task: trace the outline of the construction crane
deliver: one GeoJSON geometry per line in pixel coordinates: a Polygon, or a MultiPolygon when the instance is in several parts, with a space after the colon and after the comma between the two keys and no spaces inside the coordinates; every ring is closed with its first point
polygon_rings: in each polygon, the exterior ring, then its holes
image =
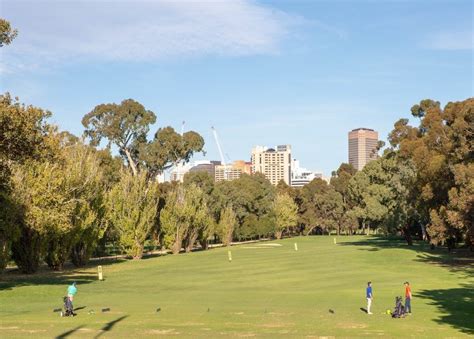
{"type": "Polygon", "coordinates": [[[224,168],[224,180],[228,180],[228,170],[223,152],[221,147],[216,129],[215,129],[213,125],[211,128],[213,132],[214,137],[216,142],[221,160],[222,164],[224,168]]]}

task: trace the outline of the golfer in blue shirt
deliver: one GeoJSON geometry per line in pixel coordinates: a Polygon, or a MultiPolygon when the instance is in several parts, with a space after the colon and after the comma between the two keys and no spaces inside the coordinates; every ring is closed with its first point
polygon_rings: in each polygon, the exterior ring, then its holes
{"type": "Polygon", "coordinates": [[[371,311],[371,306],[373,298],[373,294],[372,289],[371,282],[369,282],[368,281],[366,290],[367,306],[367,314],[369,314],[369,315],[373,314],[371,311]]]}

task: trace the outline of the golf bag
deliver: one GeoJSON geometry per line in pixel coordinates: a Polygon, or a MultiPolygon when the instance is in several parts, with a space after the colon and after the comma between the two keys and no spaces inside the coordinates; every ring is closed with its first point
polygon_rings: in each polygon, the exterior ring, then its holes
{"type": "Polygon", "coordinates": [[[73,310],[73,305],[70,299],[66,296],[63,298],[64,304],[64,310],[65,311],[61,312],[61,316],[74,316],[76,315],[73,310]]]}
{"type": "Polygon", "coordinates": [[[395,308],[393,313],[392,314],[392,318],[400,318],[405,316],[405,308],[403,304],[402,303],[402,298],[401,296],[397,296],[395,300],[395,308]]]}

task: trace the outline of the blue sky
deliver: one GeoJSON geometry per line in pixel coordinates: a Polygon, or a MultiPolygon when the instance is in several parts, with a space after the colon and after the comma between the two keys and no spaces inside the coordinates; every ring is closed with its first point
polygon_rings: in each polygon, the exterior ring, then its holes
{"type": "Polygon", "coordinates": [[[21,101],[50,110],[54,113],[52,121],[79,136],[82,132],[81,118],[97,104],[133,98],[158,115],[158,121],[155,127],[170,125],[180,130],[181,121],[186,121],[186,130],[192,129],[202,134],[206,141],[207,158],[219,159],[210,126],[217,127],[224,150],[232,160],[249,159],[252,145],[292,144],[294,157],[306,168],[322,171],[326,175],[347,160],[347,132],[358,127],[375,128],[384,140],[397,119],[409,116],[410,107],[424,98],[436,99],[444,103],[473,97],[473,6],[471,1],[336,1],[252,1],[248,0],[210,1],[152,1],[60,0],[46,1],[2,0],[0,11],[20,32],[12,45],[2,48],[0,62],[0,89],[19,97],[21,101]]]}

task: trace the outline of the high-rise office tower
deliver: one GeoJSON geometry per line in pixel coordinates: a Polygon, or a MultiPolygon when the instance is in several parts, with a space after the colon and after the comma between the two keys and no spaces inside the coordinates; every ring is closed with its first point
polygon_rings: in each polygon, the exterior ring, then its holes
{"type": "Polygon", "coordinates": [[[348,137],[348,143],[349,163],[354,166],[357,170],[362,170],[363,168],[369,161],[377,159],[378,134],[379,133],[371,129],[363,128],[359,128],[353,130],[349,132],[348,137]]]}
{"type": "Polygon", "coordinates": [[[280,180],[284,180],[285,184],[291,185],[291,145],[279,145],[275,149],[262,146],[257,146],[252,149],[252,155],[251,159],[252,165],[252,173],[263,173],[266,177],[273,185],[277,185],[280,180]]]}

